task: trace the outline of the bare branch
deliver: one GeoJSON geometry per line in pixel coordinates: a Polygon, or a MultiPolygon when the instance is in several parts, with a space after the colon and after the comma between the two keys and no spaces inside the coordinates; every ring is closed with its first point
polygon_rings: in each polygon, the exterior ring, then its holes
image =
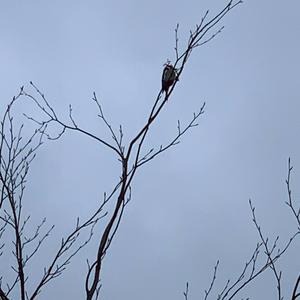
{"type": "Polygon", "coordinates": [[[208,290],[205,290],[205,296],[204,300],[207,300],[209,295],[211,292],[215,282],[218,268],[219,264],[219,259],[214,267],[213,277],[212,279],[208,290]]]}
{"type": "Polygon", "coordinates": [[[295,218],[298,225],[298,229],[300,232],[300,207],[298,208],[296,208],[294,202],[292,198],[292,192],[290,187],[291,173],[293,169],[292,165],[291,167],[291,161],[289,157],[288,162],[288,173],[286,181],[287,190],[288,194],[288,201],[285,202],[291,210],[295,218]]]}
{"type": "Polygon", "coordinates": [[[48,125],[51,123],[55,123],[60,125],[62,129],[60,133],[56,137],[52,137],[47,134],[48,138],[54,140],[60,138],[64,134],[66,130],[70,130],[80,132],[80,133],[89,137],[99,142],[109,148],[115,152],[120,156],[122,156],[121,152],[116,148],[107,142],[103,139],[79,127],[75,122],[72,116],[72,110],[69,106],[69,117],[71,120],[72,125],[69,125],[57,117],[57,115],[54,110],[46,100],[45,97],[33,83],[32,85],[34,88],[42,98],[42,99],[46,104],[45,108],[37,98],[23,91],[23,95],[34,102],[36,106],[50,119],[42,121],[38,121],[34,118],[29,116],[28,119],[37,123],[37,124],[48,125]]]}
{"type": "Polygon", "coordinates": [[[99,111],[98,117],[100,117],[103,121],[109,130],[112,135],[112,137],[116,144],[121,154],[123,155],[122,141],[123,135],[122,126],[120,125],[119,131],[120,137],[118,140],[117,136],[112,128],[111,124],[108,122],[104,115],[103,110],[98,100],[95,92],[94,91],[93,97],[93,101],[95,101],[99,111]]]}
{"type": "Polygon", "coordinates": [[[184,299],[187,300],[188,300],[189,287],[189,283],[187,281],[186,286],[186,288],[184,292],[183,291],[184,299]]]}
{"type": "Polygon", "coordinates": [[[299,275],[296,281],[293,291],[291,300],[296,300],[299,296],[300,298],[300,292],[297,293],[298,288],[300,285],[300,275],[299,275]]]}
{"type": "Polygon", "coordinates": [[[277,242],[279,238],[278,235],[276,238],[273,244],[270,249],[268,242],[268,238],[264,238],[263,234],[256,218],[255,212],[255,208],[252,204],[250,199],[249,202],[251,209],[252,213],[253,221],[257,230],[259,234],[259,236],[265,249],[265,253],[268,258],[268,262],[267,262],[273,273],[276,279],[277,285],[278,299],[281,300],[283,299],[282,295],[281,286],[281,271],[278,271],[276,267],[275,263],[278,257],[274,259],[275,258],[271,256],[276,248],[277,250],[277,242]]]}

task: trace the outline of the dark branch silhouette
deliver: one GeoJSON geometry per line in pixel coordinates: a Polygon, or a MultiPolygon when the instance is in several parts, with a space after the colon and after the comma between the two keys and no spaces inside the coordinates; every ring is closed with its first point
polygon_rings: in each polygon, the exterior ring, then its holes
{"type": "MultiPolygon", "coordinates": [[[[110,198],[116,197],[115,207],[103,231],[94,260],[88,264],[88,270],[85,283],[86,295],[86,300],[92,300],[94,296],[98,298],[101,276],[101,270],[104,257],[116,233],[123,215],[124,209],[130,198],[131,185],[139,168],[152,160],[160,154],[178,144],[182,136],[189,130],[198,125],[197,121],[204,111],[205,103],[203,104],[198,113],[194,113],[192,119],[182,129],[180,121],[178,121],[178,134],[172,138],[167,145],[161,145],[157,150],[153,149],[144,152],[143,146],[149,131],[152,125],[158,118],[172,94],[193,50],[198,47],[206,43],[216,36],[220,31],[219,29],[208,38],[206,38],[207,34],[221,21],[224,16],[243,1],[230,1],[218,14],[207,21],[208,15],[208,11],[203,17],[200,24],[190,34],[186,48],[180,53],[178,41],[178,25],[175,31],[175,53],[176,59],[174,63],[174,68],[176,68],[176,80],[172,80],[171,85],[166,89],[161,89],[156,98],[144,125],[129,142],[127,146],[123,144],[123,130],[121,126],[118,134],[114,131],[113,127],[107,120],[104,114],[103,109],[94,92],[93,100],[98,110],[98,116],[104,123],[112,138],[112,143],[80,127],[77,123],[72,114],[73,111],[71,105],[69,108],[69,122],[66,122],[59,118],[57,114],[44,95],[32,82],[31,85],[37,93],[37,97],[27,92],[23,91],[23,95],[30,99],[44,115],[46,119],[38,120],[30,116],[26,116],[35,122],[40,126],[47,126],[54,123],[60,126],[61,130],[56,136],[51,136],[47,133],[45,133],[49,139],[57,139],[61,137],[68,131],[75,131],[95,140],[114,152],[121,164],[121,172],[120,181],[114,188],[110,198]]],[[[57,259],[56,256],[38,287],[36,291],[30,299],[34,299],[42,286],[47,282],[47,278],[52,278],[50,274],[57,259]]],[[[78,232],[87,224],[91,225],[102,209],[102,207],[84,223],[78,227],[78,232]]],[[[77,235],[77,230],[71,233],[71,238],[77,235]]],[[[60,274],[63,269],[59,269],[56,274],[60,274]]],[[[58,250],[58,257],[62,250],[58,250]]],[[[104,206],[107,203],[108,199],[104,202],[104,206]]]]}
{"type": "MultiPolygon", "coordinates": [[[[223,289],[218,293],[217,300],[228,300],[235,299],[243,289],[264,273],[266,270],[271,269],[276,281],[277,297],[278,300],[284,299],[282,291],[282,271],[278,270],[277,264],[281,257],[284,256],[295,240],[300,235],[299,220],[299,208],[296,208],[295,203],[291,196],[292,194],[290,184],[292,167],[289,158],[288,163],[288,174],[286,182],[288,194],[288,201],[286,202],[297,222],[298,226],[295,232],[281,248],[278,244],[279,242],[279,236],[277,236],[272,243],[269,238],[265,236],[256,216],[254,207],[250,199],[249,202],[252,216],[252,220],[254,224],[260,240],[257,244],[250,258],[246,262],[241,272],[234,281],[228,279],[223,289]],[[264,263],[259,263],[263,257],[265,257],[264,263]]],[[[204,300],[208,300],[215,285],[219,264],[219,260],[214,268],[213,277],[209,289],[205,293],[204,300]]],[[[291,300],[294,300],[300,297],[300,292],[297,292],[300,284],[300,276],[299,274],[292,292],[291,300]]]]}
{"type": "MultiPolygon", "coordinates": [[[[209,42],[222,32],[223,26],[219,27],[221,20],[234,8],[243,2],[230,0],[220,12],[210,18],[208,10],[196,26],[194,30],[190,31],[186,46],[181,50],[179,43],[179,24],[175,29],[175,58],[172,65],[168,65],[172,72],[172,80],[167,80],[159,90],[143,126],[131,138],[128,143],[124,145],[122,125],[116,131],[105,115],[103,108],[95,92],[92,99],[96,107],[98,117],[104,124],[112,140],[110,140],[89,131],[80,126],[73,116],[73,107],[69,106],[67,121],[63,120],[37,86],[31,82],[32,93],[21,89],[17,96],[13,98],[4,113],[1,125],[0,148],[0,181],[1,185],[0,210],[0,239],[9,231],[13,233],[13,255],[15,259],[15,264],[12,268],[16,278],[5,286],[1,276],[0,281],[0,299],[9,300],[13,290],[18,289],[21,300],[34,300],[49,281],[60,276],[76,254],[89,243],[93,236],[95,226],[101,226],[103,230],[93,257],[88,263],[85,285],[86,300],[98,299],[101,285],[102,267],[105,256],[118,230],[126,206],[131,198],[131,188],[138,169],[150,162],[158,156],[178,144],[187,131],[198,125],[199,118],[204,113],[205,103],[199,109],[183,127],[179,119],[177,125],[177,134],[171,137],[167,144],[145,149],[145,142],[154,123],[159,121],[160,117],[167,105],[171,105],[170,99],[181,77],[193,51],[209,42]],[[43,219],[33,232],[29,235],[26,230],[30,217],[23,213],[23,197],[30,165],[34,158],[37,151],[43,143],[43,139],[56,140],[61,138],[68,132],[76,132],[99,143],[114,154],[120,163],[121,167],[119,179],[112,188],[111,192],[104,195],[104,199],[90,216],[83,220],[77,218],[74,228],[63,238],[55,253],[46,266],[42,275],[38,282],[31,292],[27,292],[27,283],[29,279],[25,268],[31,260],[39,251],[42,244],[51,233],[54,226],[44,229],[47,219],[43,219]],[[27,140],[23,139],[23,125],[15,129],[12,113],[12,109],[16,102],[23,98],[30,100],[41,114],[40,118],[24,115],[36,124],[36,129],[27,140]],[[54,136],[47,131],[50,124],[58,124],[59,130],[54,136]],[[107,203],[115,203],[111,215],[106,210],[107,203]],[[83,240],[79,238],[86,229],[88,233],[83,240]],[[31,245],[30,251],[27,245],[31,245]]],[[[289,159],[287,184],[288,196],[287,204],[296,220],[297,224],[297,230],[283,246],[279,248],[279,236],[271,243],[269,238],[265,236],[258,222],[253,204],[249,201],[253,221],[259,237],[259,241],[236,279],[227,281],[219,293],[217,299],[233,299],[249,284],[261,275],[266,269],[271,269],[276,279],[278,299],[283,299],[281,283],[282,273],[277,266],[277,262],[284,255],[300,232],[300,209],[296,207],[292,197],[290,185],[290,177],[292,169],[289,159]],[[265,262],[259,265],[259,257],[265,257],[265,262]]],[[[208,300],[215,286],[219,264],[219,260],[215,266],[209,288],[205,290],[204,299],[208,300]]],[[[292,300],[298,299],[299,295],[300,276],[299,274],[292,292],[292,300]]],[[[0,243],[0,256],[6,254],[6,243],[0,243]]],[[[189,297],[189,286],[187,282],[184,294],[185,300],[189,297]]]]}

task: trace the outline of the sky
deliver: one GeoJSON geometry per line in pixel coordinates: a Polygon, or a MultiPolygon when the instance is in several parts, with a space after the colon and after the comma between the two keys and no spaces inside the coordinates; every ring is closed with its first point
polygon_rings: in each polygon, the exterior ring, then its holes
{"type": "MultiPolygon", "coordinates": [[[[167,143],[177,132],[177,119],[185,124],[206,101],[205,114],[200,117],[198,126],[189,131],[181,140],[180,144],[158,157],[138,172],[132,187],[132,198],[127,207],[117,235],[104,262],[101,293],[102,299],[182,299],[186,281],[190,286],[190,299],[204,299],[204,290],[209,287],[214,265],[219,258],[220,264],[215,289],[211,299],[222,289],[228,279],[237,277],[259,240],[252,221],[248,201],[251,198],[264,233],[272,240],[279,234],[281,248],[296,229],[296,223],[286,205],[287,196],[285,182],[289,156],[294,167],[292,182],[293,195],[299,204],[300,159],[299,76],[300,30],[299,1],[246,0],[223,19],[224,30],[216,38],[193,53],[169,101],[150,133],[147,142],[150,148],[167,143]]],[[[174,29],[179,22],[179,48],[184,49],[191,29],[198,23],[208,8],[212,16],[225,6],[226,0],[148,1],[129,0],[125,1],[33,1],[1,0],[0,5],[0,87],[1,93],[0,114],[22,85],[31,93],[30,80],[36,84],[62,118],[68,120],[68,105],[72,104],[74,116],[81,126],[109,140],[110,136],[97,117],[97,111],[91,99],[95,91],[107,117],[115,128],[122,124],[126,143],[143,125],[159,90],[163,64],[169,59],[174,62],[174,29]]],[[[55,229],[27,270],[29,275],[28,288],[32,288],[63,237],[75,226],[77,216],[86,217],[100,202],[104,192],[109,192],[120,175],[120,167],[115,154],[88,138],[68,131],[59,141],[45,141],[31,167],[24,202],[24,211],[32,216],[29,231],[46,215],[48,227],[56,223],[55,229]]],[[[91,243],[79,253],[61,277],[51,282],[39,296],[39,300],[70,299],[84,299],[84,281],[87,268],[85,259],[94,257],[103,221],[91,243]]],[[[300,269],[299,252],[300,243],[296,241],[278,264],[282,271],[284,295],[288,299],[300,269]]],[[[276,283],[272,273],[268,271],[236,298],[276,299],[276,283]]],[[[16,122],[24,122],[28,133],[35,125],[22,118],[22,111],[36,116],[37,111],[24,100],[17,107],[15,113],[16,122]]],[[[0,258],[0,269],[2,277],[10,276],[10,259],[0,258]]]]}

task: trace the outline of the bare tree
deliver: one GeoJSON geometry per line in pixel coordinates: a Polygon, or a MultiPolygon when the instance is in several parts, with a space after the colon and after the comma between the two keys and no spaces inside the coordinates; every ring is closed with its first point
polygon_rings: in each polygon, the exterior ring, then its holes
{"type": "MultiPolygon", "coordinates": [[[[169,87],[160,90],[143,125],[125,146],[123,139],[123,129],[122,125],[116,131],[104,114],[102,106],[95,93],[92,99],[95,105],[99,119],[104,123],[111,137],[110,141],[81,127],[73,116],[72,106],[69,107],[69,119],[65,121],[61,118],[45,96],[34,83],[30,83],[35,92],[29,92],[21,88],[20,92],[10,103],[5,112],[1,123],[0,148],[0,181],[1,185],[0,212],[0,239],[10,230],[15,234],[13,239],[15,264],[12,268],[16,278],[10,283],[4,282],[4,278],[0,277],[0,299],[9,300],[13,290],[18,290],[21,300],[36,299],[44,286],[51,280],[60,276],[72,259],[92,238],[95,226],[100,226],[103,230],[93,257],[88,263],[88,268],[85,281],[86,300],[98,299],[101,285],[102,267],[105,256],[118,230],[126,206],[131,198],[131,187],[138,170],[158,156],[179,143],[184,134],[197,125],[198,119],[204,112],[205,102],[184,126],[178,120],[177,133],[167,144],[145,150],[145,142],[153,124],[158,121],[183,73],[191,54],[194,50],[210,41],[222,31],[223,27],[217,28],[220,21],[234,8],[243,2],[231,0],[219,13],[209,18],[209,10],[205,13],[200,22],[190,33],[186,46],[181,51],[178,35],[179,25],[175,30],[175,58],[172,66],[176,74],[169,87]],[[31,163],[37,150],[43,143],[43,139],[54,140],[60,139],[63,135],[70,131],[79,133],[97,142],[111,151],[120,162],[121,168],[119,179],[108,194],[104,193],[104,199],[97,209],[84,220],[77,218],[73,230],[62,239],[60,244],[33,290],[29,292],[27,288],[27,281],[31,279],[26,274],[26,268],[32,257],[38,253],[41,245],[52,231],[53,225],[44,231],[46,220],[42,220],[32,235],[27,235],[26,226],[31,218],[23,213],[23,197],[26,185],[26,178],[31,163]],[[25,99],[31,101],[41,114],[40,118],[36,118],[30,115],[26,117],[36,124],[36,129],[27,140],[23,140],[23,125],[16,129],[12,115],[12,109],[16,102],[25,99]],[[47,129],[50,124],[58,124],[59,130],[56,135],[50,134],[47,129]],[[106,213],[106,207],[108,203],[114,203],[114,208],[111,214],[106,213]],[[83,234],[83,230],[89,230],[83,241],[78,237],[83,234]]],[[[281,251],[277,252],[277,238],[271,246],[261,232],[254,213],[254,208],[250,202],[254,222],[258,230],[261,239],[238,279],[233,283],[227,282],[217,299],[233,299],[242,288],[268,268],[272,268],[278,284],[279,299],[281,299],[280,279],[282,274],[275,269],[275,263],[285,252],[299,231],[294,235],[281,251]],[[266,264],[256,270],[256,264],[257,258],[263,246],[267,257],[266,264]],[[246,279],[246,274],[250,269],[250,276],[246,279]]],[[[211,285],[205,295],[206,300],[209,296],[214,284],[219,263],[216,264],[211,285]]],[[[290,196],[288,204],[299,222],[299,212],[293,210],[294,206],[290,196]]],[[[7,255],[5,243],[0,244],[0,254],[7,255]]],[[[294,299],[298,298],[297,290],[299,283],[298,277],[293,295],[294,299]]],[[[184,296],[188,300],[188,284],[184,296]]]]}
{"type": "MultiPolygon", "coordinates": [[[[276,236],[273,242],[270,242],[270,238],[265,236],[256,216],[254,207],[250,199],[249,202],[253,222],[258,234],[259,239],[250,258],[246,262],[240,273],[233,281],[228,279],[223,288],[217,293],[217,297],[212,296],[213,289],[215,286],[219,264],[219,259],[214,267],[213,274],[209,288],[205,291],[204,300],[215,298],[219,300],[227,300],[236,299],[240,293],[244,288],[252,283],[267,270],[271,269],[276,281],[277,297],[278,300],[284,299],[282,289],[282,271],[278,269],[277,263],[290,247],[294,241],[300,234],[300,224],[299,220],[300,212],[300,205],[298,208],[292,198],[292,193],[290,188],[291,172],[293,168],[289,158],[288,163],[288,173],[286,181],[288,196],[288,200],[286,203],[295,218],[297,223],[297,227],[294,233],[285,243],[281,248],[279,244],[279,236],[276,236]]],[[[300,292],[298,290],[300,283],[300,274],[296,280],[290,299],[295,300],[300,296],[300,292]]],[[[185,300],[187,299],[188,284],[186,290],[184,293],[185,300]]]]}
{"type": "MultiPolygon", "coordinates": [[[[11,267],[15,273],[15,278],[12,283],[7,283],[7,288],[5,292],[0,285],[0,295],[1,299],[9,299],[10,294],[17,284],[19,285],[21,299],[25,299],[26,295],[26,282],[27,278],[24,270],[27,264],[34,254],[38,251],[40,246],[43,241],[49,234],[53,227],[48,230],[42,237],[40,231],[45,223],[45,219],[40,224],[33,235],[27,236],[24,230],[30,216],[24,217],[22,211],[23,205],[22,201],[26,184],[26,178],[28,174],[30,164],[34,158],[36,150],[41,146],[45,126],[41,126],[36,130],[32,134],[27,140],[23,141],[23,125],[15,131],[13,119],[11,113],[12,107],[22,94],[23,87],[19,93],[10,103],[5,111],[1,124],[0,149],[0,171],[1,193],[0,203],[1,213],[0,218],[1,222],[0,233],[1,238],[9,226],[13,234],[13,242],[14,248],[12,253],[15,258],[16,265],[11,267]],[[36,242],[34,249],[29,253],[26,251],[27,245],[36,242]],[[39,240],[36,240],[40,236],[39,240]]],[[[0,255],[2,255],[6,244],[2,243],[0,247],[2,251],[0,255]]]]}
{"type": "MultiPolygon", "coordinates": [[[[12,241],[13,245],[12,253],[16,263],[11,266],[16,278],[11,282],[5,281],[6,288],[4,285],[4,279],[0,276],[0,299],[10,300],[11,294],[15,289],[19,290],[20,300],[31,299],[35,299],[43,286],[51,280],[61,275],[70,261],[90,240],[92,236],[94,226],[105,214],[101,215],[102,209],[106,202],[106,199],[94,215],[80,225],[78,217],[74,230],[67,238],[61,240],[61,244],[49,266],[44,268],[44,273],[32,294],[29,294],[26,287],[26,283],[29,279],[26,273],[26,268],[33,256],[37,254],[42,244],[52,231],[54,226],[44,230],[46,222],[46,218],[43,219],[34,232],[27,233],[26,227],[30,220],[30,215],[24,215],[23,210],[23,198],[30,165],[35,157],[37,151],[43,143],[43,138],[46,134],[47,124],[39,125],[28,138],[24,140],[23,125],[16,127],[12,115],[13,106],[19,101],[24,93],[23,86],[17,96],[13,98],[5,110],[1,123],[0,148],[0,186],[1,190],[0,207],[0,240],[6,234],[14,237],[12,241]],[[85,228],[90,228],[90,232],[82,244],[76,243],[80,234],[80,231],[85,228]]],[[[0,244],[0,256],[8,253],[10,247],[4,243],[0,244]]]]}

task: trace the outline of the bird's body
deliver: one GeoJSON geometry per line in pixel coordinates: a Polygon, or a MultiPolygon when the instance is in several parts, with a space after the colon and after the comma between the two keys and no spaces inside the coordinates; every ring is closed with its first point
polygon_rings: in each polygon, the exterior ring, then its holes
{"type": "Polygon", "coordinates": [[[169,89],[173,84],[176,79],[177,75],[176,69],[170,64],[166,64],[164,70],[163,69],[162,80],[162,91],[166,93],[167,94],[169,89]]]}

